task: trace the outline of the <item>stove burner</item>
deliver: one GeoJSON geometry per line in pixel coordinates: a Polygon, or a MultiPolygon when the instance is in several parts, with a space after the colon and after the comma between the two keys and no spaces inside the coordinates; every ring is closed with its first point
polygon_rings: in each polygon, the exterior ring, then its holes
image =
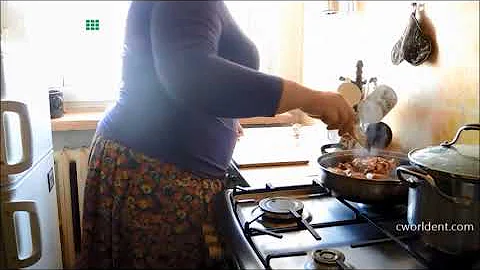
{"type": "Polygon", "coordinates": [[[306,221],[302,215],[303,213],[304,204],[300,201],[296,199],[285,197],[269,197],[261,200],[258,205],[263,212],[261,215],[255,218],[265,217],[275,219],[291,220],[295,220],[305,228],[309,231],[316,240],[321,240],[321,238],[311,225],[306,221]]]}
{"type": "MultiPolygon", "coordinates": [[[[271,217],[267,215],[262,215],[261,217],[257,219],[257,222],[263,225],[264,227],[269,228],[276,228],[293,227],[297,226],[297,222],[295,218],[295,217],[292,216],[292,218],[286,219],[282,219],[271,217]]],[[[304,210],[302,212],[302,219],[303,219],[308,222],[311,222],[312,218],[312,214],[308,211],[304,210]]],[[[253,209],[252,210],[252,216],[256,216],[262,213],[263,209],[262,211],[258,206],[253,209]]]]}
{"type": "Polygon", "coordinates": [[[275,214],[275,218],[284,218],[288,219],[292,218],[291,211],[294,211],[300,214],[304,207],[302,202],[298,200],[286,197],[272,197],[263,199],[259,202],[259,206],[263,211],[268,213],[275,214]]]}
{"type": "Polygon", "coordinates": [[[352,267],[344,262],[345,261],[345,257],[343,253],[337,250],[333,249],[322,249],[318,250],[314,250],[310,258],[305,265],[305,269],[329,269],[327,270],[334,269],[351,269],[352,267]]]}
{"type": "Polygon", "coordinates": [[[320,265],[324,264],[333,265],[337,264],[337,260],[345,261],[345,257],[344,254],[339,251],[331,249],[325,249],[321,250],[318,250],[314,251],[313,255],[312,255],[315,262],[320,265]]]}

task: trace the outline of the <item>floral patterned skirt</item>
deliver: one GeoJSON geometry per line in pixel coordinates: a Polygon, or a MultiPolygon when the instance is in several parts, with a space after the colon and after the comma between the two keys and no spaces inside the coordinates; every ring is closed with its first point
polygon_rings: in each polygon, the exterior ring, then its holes
{"type": "Polygon", "coordinates": [[[224,188],[223,180],[198,178],[188,172],[182,171],[172,165],[145,156],[115,142],[98,136],[93,142],[89,163],[89,171],[85,187],[81,251],[77,261],[77,268],[153,268],[157,269],[174,268],[188,269],[210,267],[212,263],[221,261],[222,249],[215,231],[212,198],[224,188]]]}

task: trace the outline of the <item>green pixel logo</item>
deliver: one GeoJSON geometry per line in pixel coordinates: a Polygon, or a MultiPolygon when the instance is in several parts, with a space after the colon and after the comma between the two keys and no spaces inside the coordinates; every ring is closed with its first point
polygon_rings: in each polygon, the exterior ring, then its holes
{"type": "Polygon", "coordinates": [[[97,19],[95,20],[91,19],[87,19],[86,22],[86,30],[90,31],[91,30],[99,30],[99,20],[97,19]]]}

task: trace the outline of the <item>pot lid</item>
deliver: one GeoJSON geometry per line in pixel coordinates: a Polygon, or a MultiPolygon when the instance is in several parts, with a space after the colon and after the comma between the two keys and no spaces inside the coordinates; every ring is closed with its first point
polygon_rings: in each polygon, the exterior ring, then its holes
{"type": "Polygon", "coordinates": [[[466,178],[480,180],[480,160],[479,153],[480,149],[479,145],[455,144],[456,145],[439,146],[435,146],[419,149],[412,150],[408,155],[411,161],[428,169],[439,171],[460,176],[466,178]]]}

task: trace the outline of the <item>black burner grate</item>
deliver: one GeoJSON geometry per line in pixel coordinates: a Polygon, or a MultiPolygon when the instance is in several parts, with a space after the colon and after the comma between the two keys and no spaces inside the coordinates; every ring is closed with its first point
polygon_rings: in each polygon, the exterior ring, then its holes
{"type": "MultiPolygon", "coordinates": [[[[309,224],[314,228],[322,228],[367,223],[377,229],[384,237],[379,239],[351,244],[352,248],[379,244],[387,242],[394,242],[420,263],[429,269],[446,268],[454,266],[465,266],[469,269],[474,261],[469,255],[466,259],[460,258],[449,260],[440,260],[435,256],[429,256],[422,252],[418,252],[417,249],[407,243],[420,237],[416,234],[409,234],[397,236],[393,234],[386,228],[381,225],[381,222],[387,221],[395,221],[405,218],[405,212],[400,211],[395,215],[379,215],[371,217],[366,214],[352,203],[341,198],[335,198],[353,212],[355,217],[351,219],[309,224]]],[[[304,230],[303,226],[296,226],[261,229],[249,226],[259,218],[259,215],[252,220],[243,222],[243,233],[266,269],[271,269],[271,260],[275,258],[279,258],[308,255],[308,251],[302,250],[290,250],[262,255],[262,253],[253,241],[253,236],[268,235],[275,237],[282,238],[282,233],[304,230]]],[[[238,200],[233,199],[236,195],[243,194],[258,194],[276,191],[301,189],[310,188],[313,194],[309,197],[332,197],[331,193],[316,180],[313,180],[312,185],[305,185],[290,187],[274,187],[267,185],[265,189],[254,189],[234,188],[231,199],[235,213],[238,213],[237,205],[244,203],[252,203],[252,200],[238,200]]]]}

